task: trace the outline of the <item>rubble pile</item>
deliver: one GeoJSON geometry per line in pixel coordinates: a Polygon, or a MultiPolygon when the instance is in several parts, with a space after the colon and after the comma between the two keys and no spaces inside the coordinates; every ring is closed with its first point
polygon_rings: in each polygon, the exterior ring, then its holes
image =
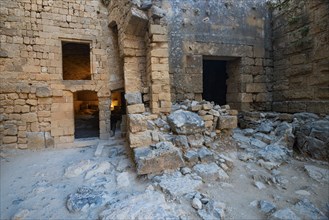
{"type": "MultiPolygon", "coordinates": [[[[158,173],[167,169],[173,169],[181,167],[185,164],[191,167],[199,162],[206,163],[214,162],[219,157],[212,151],[218,147],[218,141],[224,137],[229,137],[233,129],[237,127],[237,111],[230,109],[229,105],[220,106],[208,101],[195,101],[185,100],[184,102],[173,105],[171,114],[158,117],[151,115],[134,114],[129,116],[133,132],[130,137],[136,137],[139,146],[134,149],[135,159],[137,166],[137,170],[138,174],[158,173]],[[156,162],[157,166],[152,165],[156,162]],[[149,161],[153,161],[151,164],[149,161]]],[[[228,165],[222,165],[227,171],[228,165]]]]}

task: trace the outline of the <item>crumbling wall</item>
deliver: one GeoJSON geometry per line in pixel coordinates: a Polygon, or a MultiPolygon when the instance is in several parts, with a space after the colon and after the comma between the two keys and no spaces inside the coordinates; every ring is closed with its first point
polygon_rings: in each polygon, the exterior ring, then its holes
{"type": "Polygon", "coordinates": [[[174,101],[189,99],[201,100],[203,91],[202,78],[202,61],[205,56],[216,57],[223,60],[228,60],[227,102],[234,108],[241,110],[250,110],[254,109],[269,110],[271,107],[271,88],[270,79],[272,72],[270,30],[270,19],[267,6],[266,1],[253,0],[223,1],[214,0],[204,1],[182,1],[164,0],[161,7],[167,10],[166,16],[168,25],[170,59],[169,57],[172,97],[174,101]]]}
{"type": "Polygon", "coordinates": [[[0,35],[0,86],[1,90],[0,101],[0,143],[2,147],[13,148],[32,148],[59,145],[74,142],[73,92],[85,90],[95,91],[98,95],[99,105],[99,111],[100,138],[108,138],[110,133],[110,101],[111,89],[123,88],[123,77],[116,57],[113,37],[114,33],[108,28],[108,9],[98,0],[2,0],[0,12],[1,21],[0,26],[1,30],[0,35]],[[63,80],[61,41],[81,42],[90,44],[91,80],[63,80]]]}
{"type": "Polygon", "coordinates": [[[314,0],[310,1],[304,0],[286,0],[279,4],[274,4],[273,17],[273,39],[274,61],[273,88],[273,110],[283,112],[301,112],[305,111],[317,113],[329,113],[329,40],[328,36],[329,24],[329,1],[314,0]]]}

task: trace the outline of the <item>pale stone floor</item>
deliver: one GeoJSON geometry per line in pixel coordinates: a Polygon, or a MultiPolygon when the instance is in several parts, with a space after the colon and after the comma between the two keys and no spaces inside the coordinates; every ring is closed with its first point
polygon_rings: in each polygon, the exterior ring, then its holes
{"type": "MultiPolygon", "coordinates": [[[[111,139],[105,145],[101,155],[97,157],[95,156],[96,146],[91,146],[80,148],[60,149],[47,149],[36,151],[31,150],[19,151],[2,151],[1,156],[1,219],[9,219],[13,217],[17,219],[137,219],[155,218],[160,219],[166,217],[172,219],[199,219],[198,213],[192,206],[193,195],[199,194],[208,199],[216,201],[224,211],[225,219],[266,219],[269,215],[261,211],[257,204],[261,200],[266,200],[273,204],[277,210],[287,208],[294,210],[295,204],[302,199],[306,199],[315,205],[320,213],[316,217],[328,218],[329,204],[329,183],[315,180],[309,177],[304,168],[305,163],[324,168],[329,168],[327,163],[305,159],[298,160],[294,159],[274,170],[280,177],[280,184],[271,182],[274,174],[253,162],[246,162],[238,160],[236,150],[223,152],[233,160],[235,168],[229,173],[230,179],[223,181],[202,179],[201,183],[192,186],[193,179],[188,174],[184,176],[178,171],[169,172],[164,175],[137,176],[133,163],[130,159],[130,153],[127,149],[122,139],[111,139]],[[71,213],[67,208],[68,195],[75,193],[82,186],[97,189],[102,195],[101,202],[85,206],[82,210],[71,213]],[[174,186],[163,187],[164,181],[175,180],[175,185],[184,186],[179,189],[174,186]],[[179,194],[183,192],[192,191],[184,195],[179,194]]],[[[304,220],[309,218],[299,214],[304,220]]]]}

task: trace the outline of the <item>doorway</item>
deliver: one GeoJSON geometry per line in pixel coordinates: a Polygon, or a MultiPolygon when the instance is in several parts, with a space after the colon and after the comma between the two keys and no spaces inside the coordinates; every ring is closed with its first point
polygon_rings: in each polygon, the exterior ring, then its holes
{"type": "Polygon", "coordinates": [[[219,60],[212,60],[204,59],[203,62],[203,99],[204,99],[208,101],[212,101],[216,104],[221,105],[225,105],[227,102],[226,98],[227,90],[227,86],[226,82],[227,78],[227,73],[226,69],[227,61],[219,60]]]}
{"type": "Polygon", "coordinates": [[[97,93],[93,91],[79,91],[74,93],[74,97],[75,129],[75,137],[76,139],[80,138],[84,138],[99,137],[99,103],[97,93]]]}

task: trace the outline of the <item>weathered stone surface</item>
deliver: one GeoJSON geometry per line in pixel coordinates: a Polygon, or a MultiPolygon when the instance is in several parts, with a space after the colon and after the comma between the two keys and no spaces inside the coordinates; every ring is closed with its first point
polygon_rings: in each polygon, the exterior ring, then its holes
{"type": "Polygon", "coordinates": [[[319,182],[329,182],[329,169],[321,168],[316,166],[310,165],[305,165],[304,167],[310,177],[319,182]]]}
{"type": "Polygon", "coordinates": [[[144,104],[135,104],[127,106],[127,112],[130,114],[134,114],[143,113],[145,112],[145,108],[144,104]]]}
{"type": "Polygon", "coordinates": [[[164,170],[171,169],[175,169],[184,166],[184,162],[182,158],[180,150],[172,145],[170,142],[160,142],[154,146],[156,147],[143,147],[134,149],[135,160],[137,168],[137,174],[143,174],[158,173],[164,170]]]}
{"type": "Polygon", "coordinates": [[[187,137],[189,145],[193,148],[195,148],[202,147],[204,143],[204,139],[203,135],[199,134],[194,134],[196,135],[190,135],[187,137]]]}
{"type": "Polygon", "coordinates": [[[237,127],[237,117],[235,116],[220,116],[218,122],[218,128],[221,129],[233,129],[237,127]]]}
{"type": "Polygon", "coordinates": [[[83,160],[76,164],[74,164],[65,169],[64,176],[68,178],[76,177],[84,173],[85,172],[89,171],[90,169],[96,165],[96,162],[89,160],[83,160]]]}
{"type": "Polygon", "coordinates": [[[78,163],[82,165],[81,167],[69,167],[65,172],[65,176],[70,177],[78,176],[84,172],[84,170],[89,170],[86,174],[84,178],[87,179],[89,179],[97,175],[102,174],[103,174],[109,171],[111,167],[111,165],[110,163],[106,161],[101,163],[96,166],[89,167],[89,165],[93,164],[92,162],[88,164],[89,160],[85,162],[87,163],[78,163]],[[71,168],[70,170],[68,169],[71,168]],[[84,169],[83,167],[84,165],[84,169]],[[90,168],[92,169],[89,169],[90,168]]]}
{"type": "Polygon", "coordinates": [[[278,145],[268,145],[263,149],[259,151],[258,151],[257,155],[258,157],[270,162],[285,162],[290,158],[291,152],[286,148],[282,146],[278,145]]]}
{"type": "Polygon", "coordinates": [[[270,202],[264,200],[260,200],[259,203],[259,207],[261,211],[265,213],[269,213],[274,212],[276,208],[275,205],[274,205],[270,202]]]}
{"type": "Polygon", "coordinates": [[[205,147],[202,147],[202,148],[198,150],[198,156],[201,162],[205,163],[214,162],[215,158],[214,160],[214,155],[210,150],[205,147]]]}
{"type": "Polygon", "coordinates": [[[152,139],[150,131],[147,130],[143,132],[131,133],[130,131],[129,136],[129,138],[130,146],[134,148],[135,147],[139,147],[151,144],[152,143],[152,139]]]}
{"type": "Polygon", "coordinates": [[[82,187],[78,189],[76,193],[72,194],[69,195],[66,203],[67,209],[71,212],[87,211],[89,208],[102,205],[103,201],[104,192],[100,191],[97,191],[89,187],[82,187]]]}
{"type": "Polygon", "coordinates": [[[142,98],[141,93],[127,93],[125,94],[125,98],[126,100],[128,105],[139,104],[143,103],[142,102],[142,98]]]}
{"type": "Polygon", "coordinates": [[[293,149],[293,148],[295,141],[295,136],[293,133],[293,129],[292,125],[286,122],[281,122],[283,123],[279,124],[275,130],[276,140],[273,142],[280,145],[285,146],[289,149],[293,149]]]}
{"type": "Polygon", "coordinates": [[[211,163],[209,164],[198,164],[193,167],[193,170],[200,176],[204,179],[207,180],[225,180],[229,178],[229,177],[223,169],[219,167],[216,163],[211,163]]]}
{"type": "Polygon", "coordinates": [[[27,147],[31,149],[36,148],[45,148],[45,139],[44,132],[27,132],[27,147]]]}
{"type": "Polygon", "coordinates": [[[165,175],[161,177],[160,178],[159,186],[163,192],[169,195],[172,199],[176,199],[188,193],[194,192],[196,190],[202,186],[202,182],[203,181],[194,179],[188,174],[184,176],[178,173],[175,173],[171,175],[165,175]]]}
{"type": "Polygon", "coordinates": [[[147,122],[144,115],[140,114],[128,114],[128,118],[129,128],[131,132],[142,132],[146,130],[147,130],[147,122]]]}
{"type": "Polygon", "coordinates": [[[201,203],[200,199],[196,198],[193,198],[192,203],[192,207],[197,210],[203,209],[202,208],[202,201],[201,203]]]}
{"type": "Polygon", "coordinates": [[[189,148],[189,146],[187,138],[185,135],[178,135],[174,137],[174,142],[176,146],[181,148],[185,149],[189,148]]]}
{"type": "Polygon", "coordinates": [[[36,88],[36,96],[39,97],[50,97],[51,95],[51,90],[47,87],[40,87],[36,88]]]}
{"type": "Polygon", "coordinates": [[[265,121],[261,123],[256,129],[258,131],[266,134],[270,133],[273,129],[273,127],[272,122],[268,121],[265,121]]]}
{"type": "Polygon", "coordinates": [[[205,128],[205,124],[203,120],[196,114],[188,111],[181,110],[177,110],[169,115],[168,118],[168,122],[171,128],[175,133],[180,134],[193,134],[203,132],[205,128]]]}
{"type": "Polygon", "coordinates": [[[218,203],[213,200],[210,200],[206,205],[205,203],[204,208],[198,211],[198,215],[204,220],[217,219],[222,220],[220,219],[224,219],[225,215],[224,211],[224,207],[223,207],[218,203]]]}
{"type": "Polygon", "coordinates": [[[296,213],[303,219],[313,219],[311,220],[320,219],[325,219],[327,218],[324,213],[323,213],[312,203],[307,199],[304,198],[296,203],[292,208],[292,210],[296,213]]]}
{"type": "Polygon", "coordinates": [[[312,122],[308,122],[302,125],[298,129],[296,133],[296,147],[303,153],[309,155],[313,158],[318,159],[322,159],[329,160],[329,121],[327,120],[319,120],[312,122]]]}
{"type": "Polygon", "coordinates": [[[269,220],[300,220],[300,219],[291,209],[287,208],[283,209],[281,209],[273,213],[269,218],[269,220]]]}
{"type": "Polygon", "coordinates": [[[192,150],[188,150],[184,155],[184,159],[190,163],[194,164],[198,162],[199,161],[198,157],[198,153],[196,151],[192,150]]]}
{"type": "Polygon", "coordinates": [[[129,197],[125,199],[111,202],[111,205],[107,207],[107,209],[101,212],[98,219],[103,220],[116,219],[120,220],[131,219],[141,220],[146,219],[172,219],[175,215],[169,210],[172,210],[169,205],[166,201],[163,193],[150,190],[146,190],[144,193],[140,193],[129,197]],[[144,201],[148,201],[147,203],[144,201]]]}

